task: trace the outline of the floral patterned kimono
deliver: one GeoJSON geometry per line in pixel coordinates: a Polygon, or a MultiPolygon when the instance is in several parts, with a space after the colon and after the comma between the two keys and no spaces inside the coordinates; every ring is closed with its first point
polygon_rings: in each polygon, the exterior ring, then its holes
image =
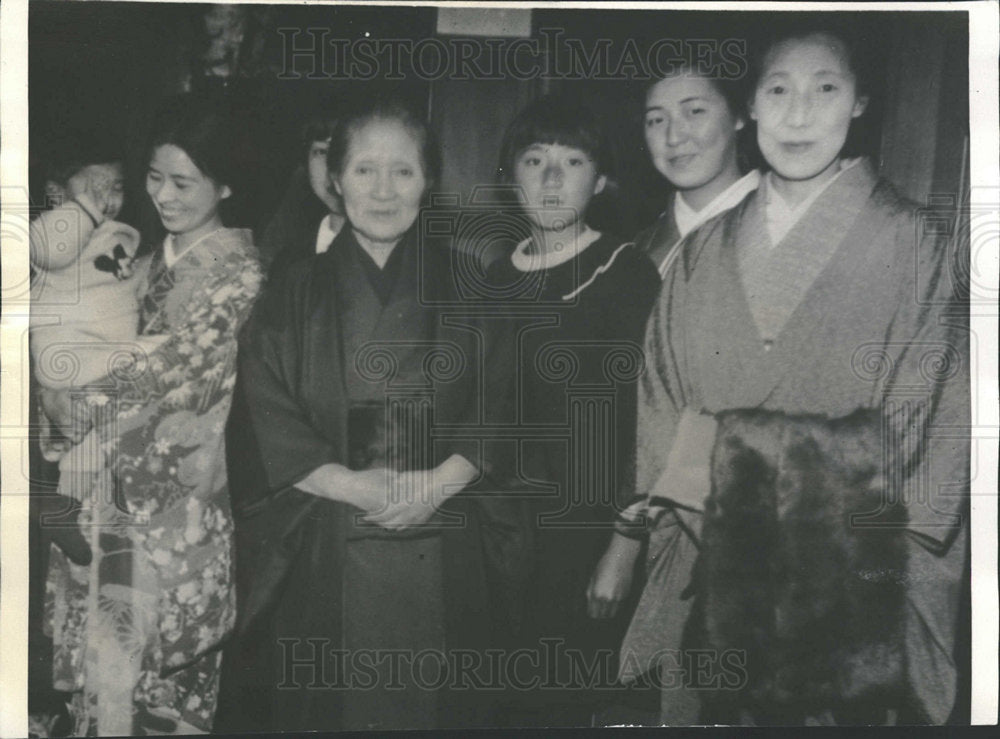
{"type": "Polygon", "coordinates": [[[148,263],[141,317],[143,335],[167,334],[166,342],[139,362],[123,360],[100,385],[87,387],[87,401],[94,413],[95,431],[85,441],[106,459],[103,471],[85,482],[91,491],[80,520],[94,554],[91,566],[78,567],[54,549],[48,584],[54,647],[54,688],[72,693],[76,735],[131,735],[210,731],[216,702],[221,642],[234,621],[231,548],[232,525],[224,463],[223,432],[234,385],[237,331],[261,286],[261,272],[249,231],[222,228],[182,255],[171,268],[164,263],[162,248],[148,263]]]}

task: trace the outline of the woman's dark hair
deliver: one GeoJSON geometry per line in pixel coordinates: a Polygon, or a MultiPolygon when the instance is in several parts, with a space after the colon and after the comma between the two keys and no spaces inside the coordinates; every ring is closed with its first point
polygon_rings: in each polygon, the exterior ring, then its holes
{"type": "Polygon", "coordinates": [[[869,97],[865,114],[852,120],[846,141],[841,153],[845,157],[866,155],[877,156],[880,144],[885,52],[887,46],[882,39],[884,32],[883,26],[875,20],[860,27],[855,17],[844,19],[844,14],[782,14],[755,45],[756,49],[752,56],[747,100],[752,99],[771,53],[776,46],[785,42],[820,35],[835,39],[842,45],[848,67],[854,76],[857,95],[869,97]]]}
{"type": "Polygon", "coordinates": [[[858,27],[857,18],[844,19],[843,15],[811,14],[807,16],[793,15],[776,19],[757,45],[757,50],[752,56],[748,94],[752,96],[760,79],[769,55],[776,46],[786,41],[802,39],[816,35],[823,35],[834,38],[841,43],[845,51],[848,66],[855,78],[856,89],[859,95],[871,95],[873,91],[875,59],[873,51],[881,42],[877,37],[871,37],[858,27]]]}
{"type": "Polygon", "coordinates": [[[211,179],[219,186],[225,185],[234,190],[241,178],[237,175],[236,155],[237,138],[230,109],[225,100],[215,100],[188,95],[182,95],[171,100],[157,117],[147,150],[150,157],[156,148],[170,144],[182,149],[203,174],[211,179]]]}
{"type": "Polygon", "coordinates": [[[612,157],[603,124],[592,108],[578,98],[563,93],[555,93],[535,99],[517,115],[507,128],[501,147],[498,175],[500,180],[508,183],[512,181],[515,162],[519,154],[532,144],[556,144],[581,150],[593,159],[598,173],[604,175],[610,174],[612,157]]]}
{"type": "Polygon", "coordinates": [[[657,84],[665,79],[687,74],[707,80],[724,99],[730,112],[735,118],[746,120],[746,80],[742,78],[735,78],[722,76],[718,73],[707,73],[698,69],[696,65],[685,63],[677,68],[673,74],[652,79],[643,87],[643,110],[645,105],[645,99],[651,89],[657,84]]]}
{"type": "Polygon", "coordinates": [[[337,124],[340,107],[333,100],[325,101],[308,115],[300,130],[300,142],[305,153],[309,151],[311,144],[318,141],[326,141],[332,137],[337,124]]]}
{"type": "MultiPolygon", "coordinates": [[[[707,80],[723,98],[730,113],[735,120],[741,120],[746,124],[751,123],[747,110],[748,89],[746,76],[736,78],[723,76],[721,72],[708,73],[693,63],[684,63],[676,68],[672,74],[655,78],[643,86],[641,99],[633,102],[638,115],[638,123],[641,132],[644,125],[644,112],[646,108],[646,98],[653,87],[663,80],[687,74],[707,80]]],[[[763,160],[759,152],[754,136],[750,135],[750,126],[746,125],[735,133],[738,168],[744,173],[761,166],[763,160]]],[[[655,173],[655,182],[661,181],[662,175],[655,173]]],[[[641,147],[645,150],[645,143],[640,132],[641,147]]]]}
{"type": "Polygon", "coordinates": [[[414,137],[418,144],[428,191],[439,181],[441,170],[441,154],[436,138],[423,117],[417,114],[413,107],[394,97],[380,96],[370,100],[350,105],[336,121],[331,133],[327,159],[328,170],[332,174],[341,172],[347,157],[352,137],[361,128],[372,121],[396,121],[403,125],[414,137]]]}

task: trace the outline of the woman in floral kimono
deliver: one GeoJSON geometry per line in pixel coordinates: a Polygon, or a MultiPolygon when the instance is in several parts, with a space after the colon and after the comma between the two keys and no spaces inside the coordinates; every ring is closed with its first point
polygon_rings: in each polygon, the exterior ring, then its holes
{"type": "MultiPolygon", "coordinates": [[[[145,188],[167,232],[162,248],[136,266],[145,272],[140,334],[167,336],[161,345],[141,362],[115,367],[105,380],[86,387],[86,400],[93,412],[94,430],[84,441],[107,461],[89,489],[75,491],[85,505],[81,518],[94,555],[89,567],[74,565],[56,553],[48,581],[52,601],[55,689],[74,692],[75,734],[120,735],[209,732],[217,696],[221,642],[233,625],[235,604],[230,550],[232,529],[223,453],[223,433],[235,377],[236,333],[260,287],[261,275],[249,231],[225,228],[219,209],[232,192],[228,140],[232,131],[223,113],[182,99],[159,120],[151,145],[145,188]]],[[[66,423],[66,397],[49,399],[50,415],[66,423]]]]}
{"type": "Polygon", "coordinates": [[[480,323],[457,303],[451,253],[418,222],[421,202],[439,170],[439,157],[425,122],[395,101],[377,100],[342,117],[330,139],[328,161],[331,180],[343,201],[348,222],[326,252],[295,264],[265,292],[240,338],[239,377],[226,437],[236,527],[239,616],[235,637],[226,654],[217,730],[226,732],[435,728],[493,723],[479,703],[491,695],[476,684],[490,678],[483,654],[514,611],[523,533],[512,504],[482,488],[492,465],[489,446],[468,435],[494,414],[483,371],[493,365],[480,323]]]}
{"type": "Polygon", "coordinates": [[[945,722],[954,707],[959,670],[955,654],[962,587],[966,575],[969,397],[967,314],[948,245],[938,231],[921,228],[918,210],[876,174],[871,162],[842,156],[849,130],[869,102],[861,63],[848,35],[819,28],[793,28],[776,37],[760,59],[750,110],[769,172],[756,192],[688,237],[669,271],[646,331],[647,368],[640,387],[636,497],[594,574],[597,589],[611,601],[625,593],[642,537],[649,536],[649,578],[621,654],[626,679],[659,667],[662,684],[661,718],[664,723],[945,722]]]}
{"type": "Polygon", "coordinates": [[[637,247],[646,252],[664,275],[682,239],[701,224],[737,204],[759,184],[759,174],[755,169],[741,177],[738,157],[739,137],[746,123],[738,88],[733,81],[703,75],[685,66],[675,73],[654,82],[647,88],[643,125],[646,144],[654,166],[676,189],[668,207],[654,224],[636,236],[637,247]]]}

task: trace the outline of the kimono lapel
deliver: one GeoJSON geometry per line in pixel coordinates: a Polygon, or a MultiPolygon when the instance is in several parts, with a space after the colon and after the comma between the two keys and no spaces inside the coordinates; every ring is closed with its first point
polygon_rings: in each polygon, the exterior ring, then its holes
{"type": "Polygon", "coordinates": [[[776,341],[795,312],[807,299],[811,287],[831,262],[836,259],[839,248],[850,240],[847,236],[873,189],[876,179],[867,162],[862,162],[841,174],[813,203],[780,243],[771,246],[765,222],[765,203],[767,188],[761,190],[762,197],[756,197],[738,239],[737,256],[742,281],[754,319],[763,338],[776,341]]]}
{"type": "MultiPolygon", "coordinates": [[[[649,235],[640,246],[649,257],[658,269],[670,253],[675,252],[681,237],[676,222],[674,215],[673,198],[671,203],[656,221],[649,235]]],[[[663,269],[660,276],[664,274],[663,269]]]]}
{"type": "Polygon", "coordinates": [[[402,249],[399,271],[388,302],[380,315],[375,327],[375,337],[387,340],[428,339],[425,312],[422,308],[419,292],[418,250],[415,239],[408,234],[397,248],[402,249]]]}
{"type": "MultiPolygon", "coordinates": [[[[757,205],[761,195],[757,192],[752,194],[744,205],[736,207],[721,228],[721,248],[716,251],[714,260],[695,272],[689,299],[692,304],[689,319],[696,324],[690,335],[698,345],[696,351],[708,361],[707,367],[718,367],[722,374],[711,395],[722,395],[720,407],[755,405],[753,399],[765,397],[769,387],[769,378],[759,370],[769,359],[763,340],[754,320],[741,276],[736,254],[743,239],[766,236],[757,205]],[[741,378],[739,382],[731,381],[733,376],[741,378]]],[[[698,397],[695,392],[688,397],[698,397]]]]}
{"type": "Polygon", "coordinates": [[[430,338],[427,311],[422,309],[418,293],[417,249],[413,238],[406,236],[396,248],[401,249],[399,271],[388,302],[383,305],[371,285],[360,262],[352,237],[345,237],[338,245],[336,279],[338,308],[336,320],[339,324],[347,394],[351,401],[382,400],[387,386],[382,382],[374,383],[361,377],[357,371],[358,351],[368,342],[388,342],[397,370],[390,383],[400,382],[419,368],[413,366],[418,351],[411,342],[430,338]]]}
{"type": "Polygon", "coordinates": [[[732,291],[740,312],[729,315],[746,315],[749,319],[738,346],[747,370],[747,384],[754,389],[753,395],[762,401],[780,382],[790,367],[796,366],[795,358],[810,341],[818,325],[830,319],[858,272],[858,265],[866,260],[879,212],[865,209],[877,180],[869,161],[864,161],[845,173],[815,202],[775,249],[774,257],[779,259],[791,249],[812,249],[822,255],[822,264],[806,285],[799,286],[800,297],[772,342],[765,342],[753,312],[741,266],[740,249],[757,253],[761,245],[770,245],[764,218],[764,199],[762,191],[757,191],[748,201],[744,216],[736,227],[734,249],[723,249],[722,257],[726,265],[725,289],[732,291]]]}
{"type": "Polygon", "coordinates": [[[358,247],[350,229],[346,229],[341,238],[337,238],[331,248],[335,269],[333,274],[337,307],[335,322],[339,324],[344,359],[349,365],[357,347],[372,337],[384,311],[382,304],[370,283],[357,254],[358,247]]]}
{"type": "Polygon", "coordinates": [[[166,323],[165,310],[166,298],[174,284],[172,271],[166,267],[162,247],[155,251],[148,271],[147,284],[141,304],[139,334],[155,334],[167,332],[168,328],[166,323]]]}

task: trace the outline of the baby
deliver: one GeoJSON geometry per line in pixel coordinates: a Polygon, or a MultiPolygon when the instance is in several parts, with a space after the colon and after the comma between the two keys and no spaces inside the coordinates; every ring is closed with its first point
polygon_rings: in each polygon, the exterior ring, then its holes
{"type": "MultiPolygon", "coordinates": [[[[139,337],[139,292],[142,280],[133,274],[133,260],[140,238],[136,229],[115,220],[123,205],[123,173],[121,163],[78,160],[51,171],[46,182],[46,197],[59,205],[37,217],[30,227],[30,256],[32,268],[30,342],[35,380],[45,389],[58,391],[91,384],[110,374],[118,361],[135,362],[156,348],[166,337],[139,337]]],[[[103,458],[92,443],[82,443],[67,450],[68,442],[43,441],[43,453],[48,461],[60,460],[60,489],[78,473],[95,472],[103,468],[103,458]]]]}

